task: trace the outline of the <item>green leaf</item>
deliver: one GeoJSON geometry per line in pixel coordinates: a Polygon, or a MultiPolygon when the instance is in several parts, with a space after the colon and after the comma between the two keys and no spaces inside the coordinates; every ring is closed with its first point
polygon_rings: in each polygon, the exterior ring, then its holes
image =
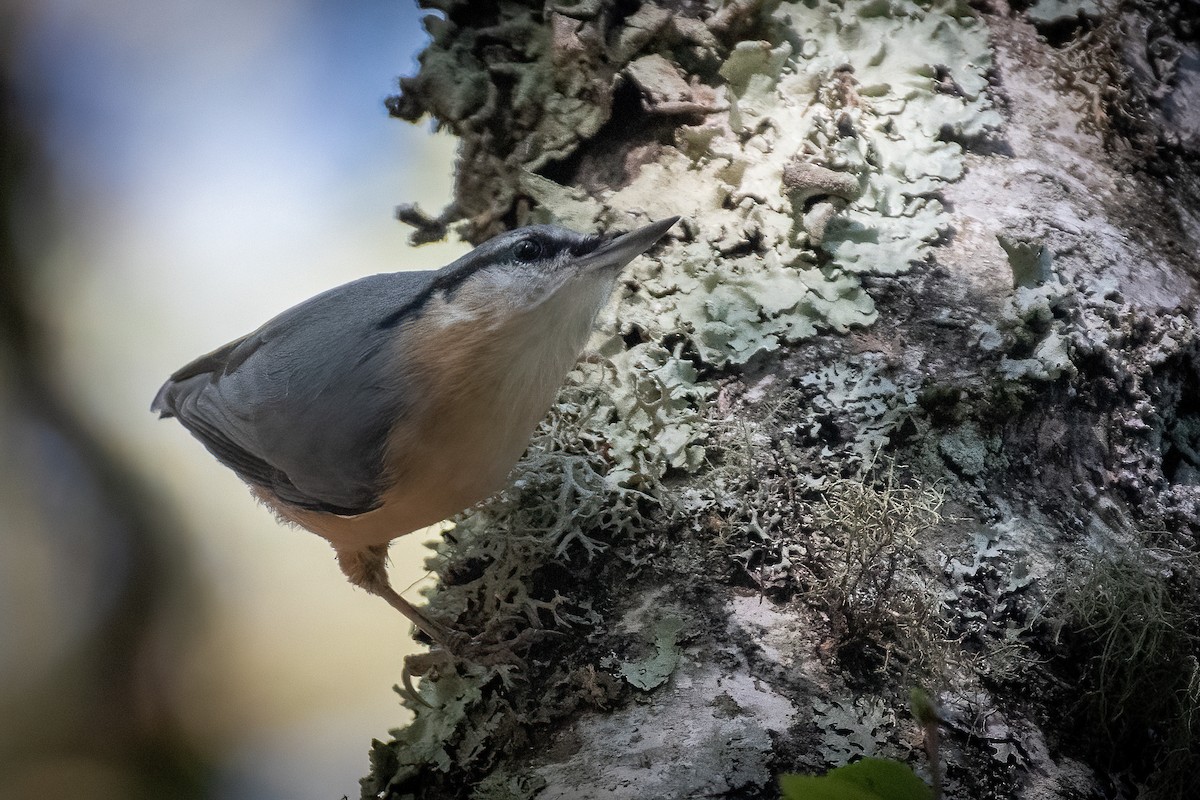
{"type": "Polygon", "coordinates": [[[939,720],[939,716],[936,704],[928,693],[921,687],[912,687],[910,691],[910,706],[915,717],[922,726],[936,725],[939,720]]]}
{"type": "Polygon", "coordinates": [[[865,758],[859,761],[836,769],[828,773],[827,777],[855,784],[875,793],[883,800],[931,800],[932,791],[907,765],[893,760],[874,758],[865,758]]]}
{"type": "Polygon", "coordinates": [[[867,758],[833,770],[822,777],[795,775],[780,776],[780,785],[785,800],[932,800],[932,791],[907,765],[893,760],[874,758],[867,758]]]}
{"type": "Polygon", "coordinates": [[[830,779],[828,775],[822,777],[798,775],[782,775],[779,780],[783,798],[787,800],[882,800],[881,796],[871,791],[850,783],[830,779]]]}

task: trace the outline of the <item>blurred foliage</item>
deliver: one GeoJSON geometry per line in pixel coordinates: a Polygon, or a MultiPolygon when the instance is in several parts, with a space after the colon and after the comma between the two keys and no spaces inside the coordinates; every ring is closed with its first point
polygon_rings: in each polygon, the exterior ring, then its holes
{"type": "Polygon", "coordinates": [[[780,787],[784,800],[929,800],[934,796],[928,786],[917,777],[906,764],[886,759],[865,758],[854,763],[834,769],[823,776],[785,775],[780,777],[780,787]]]}
{"type": "Polygon", "coordinates": [[[183,580],[180,559],[167,547],[165,518],[153,496],[80,420],[52,380],[44,356],[45,338],[27,286],[55,232],[52,173],[42,156],[38,131],[19,102],[12,69],[21,29],[19,9],[0,11],[0,504],[0,542],[6,550],[0,594],[0,764],[0,798],[192,798],[206,795],[211,770],[175,721],[155,652],[168,628],[164,611],[183,580]]]}

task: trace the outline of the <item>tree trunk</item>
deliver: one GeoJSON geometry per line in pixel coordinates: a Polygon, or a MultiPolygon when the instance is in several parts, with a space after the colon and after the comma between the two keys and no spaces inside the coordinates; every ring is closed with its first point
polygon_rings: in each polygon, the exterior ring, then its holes
{"type": "Polygon", "coordinates": [[[487,3],[441,0],[430,47],[389,108],[409,121],[428,114],[462,138],[455,205],[434,220],[413,207],[401,211],[427,241],[457,220],[470,241],[534,221],[605,231],[679,213],[677,236],[635,263],[604,316],[593,356],[579,365],[502,495],[463,515],[434,560],[441,581],[430,611],[499,646],[468,662],[435,653],[409,663],[421,680],[414,724],[374,747],[363,797],[582,798],[776,797],[781,773],[819,773],[868,755],[898,760],[956,798],[1200,797],[1200,316],[1200,5],[1193,0],[1031,3],[866,0],[487,3]]]}

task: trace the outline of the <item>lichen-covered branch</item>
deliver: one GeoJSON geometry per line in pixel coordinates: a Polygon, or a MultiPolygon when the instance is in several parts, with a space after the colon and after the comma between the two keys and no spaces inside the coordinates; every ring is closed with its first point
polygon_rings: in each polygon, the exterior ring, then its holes
{"type": "Polygon", "coordinates": [[[436,216],[405,208],[424,240],[454,227],[474,241],[510,225],[549,221],[600,231],[679,213],[684,231],[629,270],[596,335],[503,494],[461,516],[432,561],[441,583],[430,595],[430,612],[501,646],[469,663],[437,653],[410,660],[417,722],[374,747],[363,797],[586,798],[773,796],[781,772],[820,772],[864,755],[886,756],[944,776],[948,797],[1133,795],[1135,785],[1171,798],[1200,772],[1200,628],[1200,345],[1194,253],[1200,251],[1200,152],[1179,130],[1200,105],[1196,35],[1173,4],[1133,3],[1123,16],[1103,3],[1036,2],[1026,12],[941,0],[467,3],[444,0],[418,75],[404,80],[392,112],[412,120],[427,114],[462,138],[454,207],[436,216]],[[920,744],[931,723],[914,719],[906,703],[918,686],[940,707],[939,765],[920,744]],[[1149,676],[1171,696],[1148,704],[1149,676]],[[1150,57],[1155,84],[1138,72],[1150,57]]]}

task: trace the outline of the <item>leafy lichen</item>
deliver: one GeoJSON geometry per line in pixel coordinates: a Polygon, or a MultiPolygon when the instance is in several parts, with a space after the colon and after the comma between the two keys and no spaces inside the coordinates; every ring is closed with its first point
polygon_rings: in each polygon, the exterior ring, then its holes
{"type": "Polygon", "coordinates": [[[1065,23],[1083,17],[1097,17],[1101,11],[1100,4],[1095,0],[1036,0],[1025,12],[1026,16],[1037,25],[1051,25],[1065,23]]]}
{"type": "Polygon", "coordinates": [[[677,641],[684,626],[683,620],[677,617],[666,617],[655,625],[654,654],[635,661],[622,663],[619,668],[619,674],[635,688],[645,691],[654,689],[666,682],[678,664],[680,653],[677,641]]]}
{"type": "MultiPolygon", "coordinates": [[[[671,496],[671,475],[705,470],[715,432],[710,406],[721,374],[824,331],[844,332],[873,324],[878,314],[864,278],[902,273],[928,258],[948,222],[936,192],[963,173],[962,145],[999,121],[983,92],[990,59],[985,29],[965,5],[955,0],[924,2],[841,0],[829,3],[733,3],[711,15],[661,14],[655,3],[616,23],[594,2],[539,5],[445,3],[447,19],[431,23],[435,40],[392,110],[412,120],[427,112],[465,138],[456,192],[472,238],[508,222],[557,221],[585,231],[628,225],[629,217],[683,216],[684,234],[629,269],[592,342],[593,355],[574,371],[504,493],[461,516],[433,563],[443,582],[430,595],[430,611],[496,642],[548,627],[603,643],[541,666],[541,683],[574,689],[520,704],[502,691],[518,670],[510,661],[466,667],[444,658],[422,661],[420,695],[433,711],[408,698],[418,720],[391,745],[404,753],[381,789],[398,791],[417,775],[483,774],[479,753],[519,747],[521,726],[554,721],[583,707],[604,708],[630,690],[616,676],[647,692],[668,683],[681,658],[674,632],[659,630],[654,654],[645,659],[605,621],[603,599],[576,592],[577,585],[607,566],[598,553],[614,553],[625,571],[637,568],[665,519],[696,519],[703,511],[745,504],[744,497],[721,496],[720,481],[690,499],[671,496]],[[627,175],[587,191],[572,185],[572,169],[613,114],[613,96],[622,84],[638,92],[642,113],[676,121],[676,129],[627,175]],[[569,562],[571,579],[554,577],[569,562]]],[[[915,387],[898,387],[868,357],[807,376],[807,391],[838,410],[852,409],[864,422],[856,453],[864,468],[916,401],[915,387]]],[[[765,742],[745,764],[746,780],[767,781],[765,742]]],[[[728,722],[714,716],[713,731],[694,734],[719,745],[728,722]]]]}

